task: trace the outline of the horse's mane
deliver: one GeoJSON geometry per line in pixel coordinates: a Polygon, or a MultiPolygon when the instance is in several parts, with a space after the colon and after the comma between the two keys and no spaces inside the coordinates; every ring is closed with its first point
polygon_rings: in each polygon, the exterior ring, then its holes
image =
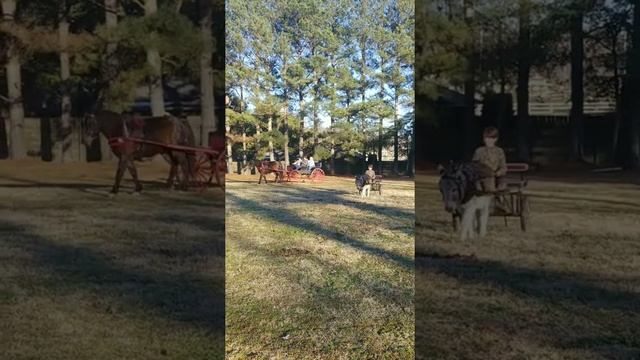
{"type": "Polygon", "coordinates": [[[480,193],[476,187],[477,182],[482,179],[494,176],[493,171],[486,165],[476,161],[469,162],[455,162],[451,163],[442,169],[441,174],[441,181],[448,180],[458,183],[463,191],[463,203],[470,199],[472,196],[480,193]]]}

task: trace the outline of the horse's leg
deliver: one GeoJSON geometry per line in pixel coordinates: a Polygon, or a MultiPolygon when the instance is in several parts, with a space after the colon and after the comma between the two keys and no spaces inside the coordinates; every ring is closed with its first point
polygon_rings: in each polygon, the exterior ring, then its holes
{"type": "Polygon", "coordinates": [[[482,237],[486,236],[487,232],[489,218],[490,214],[490,210],[491,204],[492,199],[488,198],[490,199],[484,199],[484,206],[482,207],[482,211],[480,221],[480,236],[482,237]]]}
{"type": "Polygon", "coordinates": [[[174,184],[174,178],[177,176],[176,171],[176,166],[175,162],[171,156],[167,154],[162,154],[163,158],[170,164],[170,170],[169,177],[166,182],[167,186],[169,189],[173,188],[174,184]]]}
{"type": "Polygon", "coordinates": [[[134,195],[139,195],[142,190],[142,186],[138,178],[137,170],[133,161],[130,161],[127,166],[129,172],[133,178],[135,186],[134,195]]]}
{"type": "Polygon", "coordinates": [[[180,175],[181,177],[177,179],[177,181],[181,190],[186,191],[189,187],[189,181],[192,177],[194,164],[192,164],[191,160],[188,155],[176,153],[172,155],[174,161],[174,165],[176,168],[176,176],[180,175]]]}
{"type": "Polygon", "coordinates": [[[182,181],[182,187],[185,191],[188,190],[189,180],[195,180],[194,178],[195,168],[194,170],[195,164],[195,159],[191,159],[189,155],[179,155],[178,157],[180,166],[182,169],[183,174],[182,181]]]}
{"type": "Polygon", "coordinates": [[[110,193],[113,195],[117,194],[119,190],[121,180],[124,172],[127,165],[130,160],[128,155],[121,155],[119,159],[118,165],[116,173],[115,180],[114,184],[110,193]]]}
{"type": "Polygon", "coordinates": [[[170,164],[170,170],[169,177],[166,184],[169,189],[172,189],[174,184],[174,179],[176,176],[176,167],[174,163],[172,161],[170,164]]]}
{"type": "Polygon", "coordinates": [[[462,214],[461,223],[461,240],[466,240],[473,236],[472,235],[474,225],[475,209],[468,206],[472,204],[467,204],[468,208],[464,209],[462,214]]]}

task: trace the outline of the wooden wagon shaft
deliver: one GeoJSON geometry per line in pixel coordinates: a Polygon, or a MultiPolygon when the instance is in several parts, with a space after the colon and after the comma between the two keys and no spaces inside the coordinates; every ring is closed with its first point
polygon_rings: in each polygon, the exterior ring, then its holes
{"type": "Polygon", "coordinates": [[[109,144],[113,146],[123,146],[127,142],[131,142],[141,144],[151,145],[158,146],[178,151],[188,152],[191,153],[198,152],[210,154],[215,156],[220,154],[224,152],[224,149],[216,149],[201,147],[194,147],[182,145],[173,144],[169,144],[153,141],[137,138],[130,138],[119,137],[109,139],[109,144]]]}
{"type": "Polygon", "coordinates": [[[219,186],[224,190],[224,176],[226,164],[225,159],[226,154],[224,148],[220,149],[199,147],[195,147],[173,144],[168,144],[144,139],[129,137],[118,137],[107,140],[112,149],[126,146],[132,146],[132,144],[157,146],[176,151],[195,156],[196,160],[194,166],[191,170],[195,185],[199,187],[203,192],[215,177],[219,186]]]}

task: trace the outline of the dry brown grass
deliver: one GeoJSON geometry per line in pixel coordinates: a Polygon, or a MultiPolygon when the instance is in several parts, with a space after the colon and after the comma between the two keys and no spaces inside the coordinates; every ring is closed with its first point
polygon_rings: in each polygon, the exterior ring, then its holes
{"type": "Polygon", "coordinates": [[[132,184],[125,180],[123,192],[113,199],[107,197],[116,164],[57,164],[34,161],[0,161],[0,325],[0,359],[158,359],[215,358],[223,355],[224,243],[223,195],[219,189],[212,189],[204,195],[189,193],[169,193],[161,185],[168,171],[164,164],[142,163],[139,170],[146,187],[141,197],[131,196],[132,184]]]}
{"type": "Polygon", "coordinates": [[[329,178],[323,184],[257,184],[257,176],[231,176],[227,178],[226,236],[227,242],[226,263],[227,358],[300,359],[306,358],[349,359],[411,359],[414,353],[413,266],[414,193],[412,181],[385,181],[384,196],[373,195],[368,199],[358,198],[352,178],[329,178]]]}
{"type": "Polygon", "coordinates": [[[418,177],[416,185],[416,344],[419,358],[431,359],[639,359],[640,352],[640,186],[605,175],[588,178],[580,176],[546,179],[542,176],[530,182],[528,190],[532,197],[532,229],[522,234],[516,219],[511,219],[509,227],[505,227],[502,218],[491,218],[488,238],[462,243],[450,229],[450,218],[443,210],[435,173],[427,173],[418,177]]]}

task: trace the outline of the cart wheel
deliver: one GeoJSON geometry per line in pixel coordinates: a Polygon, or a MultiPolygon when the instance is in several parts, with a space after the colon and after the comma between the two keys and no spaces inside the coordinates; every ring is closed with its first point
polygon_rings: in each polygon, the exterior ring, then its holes
{"type": "Polygon", "coordinates": [[[520,221],[521,229],[522,231],[526,231],[529,220],[530,210],[530,205],[528,196],[524,195],[520,195],[520,221]]]}
{"type": "Polygon", "coordinates": [[[311,181],[316,181],[321,182],[324,180],[325,174],[323,170],[319,168],[315,168],[311,173],[309,177],[311,181]]]}
{"type": "Polygon", "coordinates": [[[214,163],[212,158],[209,154],[203,153],[195,153],[195,163],[193,169],[193,185],[198,187],[199,191],[204,191],[208,186],[213,176],[214,170],[214,163]]]}
{"type": "MultiPolygon", "coordinates": [[[[227,169],[226,154],[223,150],[218,156],[214,164],[213,163],[214,170],[212,175],[215,176],[218,185],[221,189],[225,190],[225,177],[227,169]]],[[[211,178],[208,182],[211,183],[211,178]]]]}
{"type": "Polygon", "coordinates": [[[289,181],[293,181],[296,182],[300,181],[301,177],[301,176],[300,172],[296,170],[289,171],[287,177],[289,181]]]}

